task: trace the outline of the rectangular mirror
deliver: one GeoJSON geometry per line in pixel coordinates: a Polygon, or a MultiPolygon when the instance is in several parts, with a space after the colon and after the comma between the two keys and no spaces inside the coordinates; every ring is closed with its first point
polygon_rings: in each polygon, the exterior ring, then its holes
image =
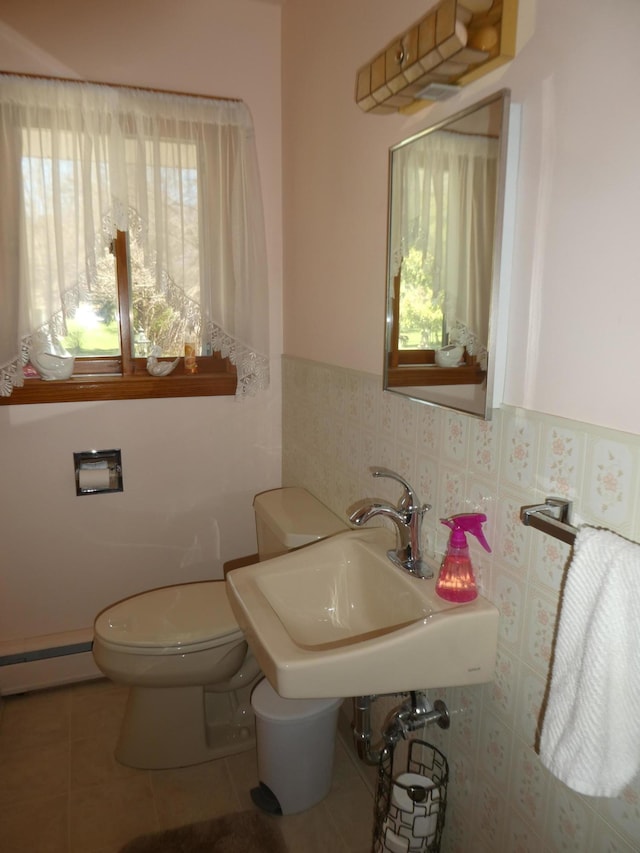
{"type": "Polygon", "coordinates": [[[506,294],[510,269],[518,143],[518,116],[505,89],[391,148],[389,168],[389,223],[384,388],[411,398],[490,419],[492,409],[500,403],[504,373],[506,294]]]}

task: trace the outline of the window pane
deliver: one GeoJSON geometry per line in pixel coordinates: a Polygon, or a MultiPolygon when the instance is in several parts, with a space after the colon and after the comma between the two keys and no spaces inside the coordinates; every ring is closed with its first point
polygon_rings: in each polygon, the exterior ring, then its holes
{"type": "Polygon", "coordinates": [[[62,342],[69,352],[81,357],[120,356],[120,338],[118,320],[118,307],[115,258],[107,247],[97,257],[95,282],[83,288],[81,301],[77,307],[69,310],[67,316],[67,334],[62,342]]]}
{"type": "Polygon", "coordinates": [[[444,330],[444,322],[442,304],[442,294],[435,300],[433,293],[433,258],[430,254],[425,258],[419,249],[412,247],[402,262],[401,275],[399,323],[399,349],[437,349],[443,346],[444,330]]]}
{"type": "MultiPolygon", "coordinates": [[[[447,244],[448,201],[449,195],[449,173],[445,170],[441,175],[441,182],[437,190],[432,183],[427,190],[428,198],[428,211],[420,206],[411,221],[411,226],[408,230],[409,242],[401,268],[399,320],[399,349],[438,349],[446,344],[444,315],[443,311],[444,293],[440,286],[433,287],[440,280],[441,272],[437,265],[436,256],[441,255],[447,244]]],[[[425,184],[422,170],[418,169],[420,187],[425,184]]]]}
{"type": "MultiPolygon", "coordinates": [[[[145,143],[141,181],[139,153],[130,139],[127,150],[129,190],[138,189],[130,199],[127,257],[131,318],[119,317],[117,271],[114,254],[103,245],[104,233],[97,234],[95,259],[86,257],[84,227],[88,204],[92,209],[89,218],[94,225],[112,213],[98,203],[107,195],[100,191],[107,164],[99,157],[92,158],[89,183],[71,134],[43,129],[24,131],[22,164],[30,262],[35,279],[54,283],[64,295],[64,320],[68,333],[60,340],[69,352],[80,357],[120,356],[120,321],[131,320],[132,357],[147,357],[155,347],[163,357],[183,355],[185,342],[195,343],[197,355],[201,355],[199,209],[197,144],[174,136],[145,143]],[[91,185],[91,201],[85,199],[84,190],[91,185]],[[62,248],[62,264],[59,260],[58,247],[62,248]]],[[[38,313],[45,322],[53,313],[44,299],[38,313]]]]}
{"type": "MultiPolygon", "coordinates": [[[[146,191],[139,229],[132,228],[128,235],[129,265],[132,311],[132,355],[145,358],[153,348],[158,348],[162,356],[183,356],[185,341],[194,342],[200,355],[199,303],[200,299],[199,211],[197,156],[196,144],[175,137],[161,141],[148,142],[145,147],[145,185],[146,191]]],[[[140,215],[141,201],[138,197],[136,211],[140,215]]]]}
{"type": "Polygon", "coordinates": [[[180,356],[184,354],[185,341],[195,342],[198,356],[200,353],[200,329],[199,312],[195,303],[190,309],[181,290],[166,271],[162,270],[159,287],[155,271],[145,261],[144,253],[135,235],[130,233],[127,240],[132,311],[132,356],[137,357],[147,357],[155,347],[161,356],[180,356]]]}

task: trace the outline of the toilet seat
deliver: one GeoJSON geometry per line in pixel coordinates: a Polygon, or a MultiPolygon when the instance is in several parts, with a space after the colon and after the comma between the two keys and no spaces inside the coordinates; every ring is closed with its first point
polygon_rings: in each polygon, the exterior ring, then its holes
{"type": "Polygon", "coordinates": [[[234,617],[228,600],[225,581],[206,581],[159,588],[148,591],[124,600],[111,606],[97,616],[94,626],[95,637],[107,648],[127,654],[159,655],[184,654],[200,651],[243,639],[243,634],[234,617]]]}

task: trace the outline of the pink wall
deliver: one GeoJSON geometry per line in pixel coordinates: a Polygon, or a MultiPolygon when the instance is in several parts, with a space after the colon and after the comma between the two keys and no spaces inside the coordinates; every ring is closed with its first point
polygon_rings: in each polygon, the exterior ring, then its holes
{"type": "Polygon", "coordinates": [[[31,0],[4,0],[0,8],[0,67],[6,71],[40,73],[243,98],[254,116],[266,214],[271,306],[272,387],[267,394],[239,403],[230,397],[5,407],[0,410],[0,467],[2,482],[0,593],[0,641],[90,627],[97,612],[113,601],[142,589],[174,582],[222,576],[222,561],[256,551],[252,503],[254,493],[280,484],[281,218],[280,8],[252,0],[189,0],[177,4],[168,0],[115,0],[108,4],[63,0],[54,3],[31,0]],[[76,498],[73,471],[73,451],[114,447],[122,449],[125,491],[121,494],[76,498]]]}
{"type": "Polygon", "coordinates": [[[100,4],[74,0],[4,0],[0,9],[0,67],[7,71],[45,73],[245,98],[255,119],[266,214],[271,302],[270,312],[274,383],[268,395],[245,403],[207,399],[2,408],[0,412],[0,464],[3,486],[0,639],[86,627],[98,609],[116,598],[153,585],[219,574],[222,560],[251,551],[255,546],[251,501],[254,492],[280,482],[280,390],[278,358],[282,350],[282,233],[285,239],[285,351],[293,355],[381,374],[386,239],[387,153],[389,145],[505,85],[523,106],[523,135],[506,402],[559,416],[637,433],[640,411],[633,346],[639,305],[636,250],[640,175],[636,162],[640,115],[634,107],[639,65],[640,6],[633,0],[617,0],[616,4],[520,0],[520,52],[514,63],[465,89],[455,100],[410,117],[364,116],[353,102],[355,71],[387,41],[425,13],[424,0],[290,0],[282,5],[246,0],[141,0],[100,4]],[[73,488],[72,451],[121,446],[126,490],[122,495],[77,499],[73,488]],[[47,594],[36,603],[31,591],[38,586],[47,594]],[[281,127],[281,61],[284,84],[281,127]]]}
{"type": "Polygon", "coordinates": [[[563,417],[637,433],[640,414],[634,353],[639,311],[637,224],[640,219],[640,169],[637,162],[640,114],[636,108],[636,82],[640,75],[640,5],[634,0],[619,0],[615,4],[519,0],[519,54],[512,63],[464,89],[456,98],[410,117],[363,115],[353,101],[356,69],[424,13],[426,4],[413,0],[361,0],[295,1],[284,5],[285,229],[285,353],[381,374],[382,366],[386,237],[387,156],[388,146],[498,89],[508,87],[524,111],[505,402],[563,417]]]}

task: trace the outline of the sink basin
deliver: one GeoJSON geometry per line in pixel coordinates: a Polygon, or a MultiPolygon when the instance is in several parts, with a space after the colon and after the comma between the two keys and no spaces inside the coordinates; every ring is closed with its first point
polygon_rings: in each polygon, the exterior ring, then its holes
{"type": "Polygon", "coordinates": [[[493,679],[498,629],[498,610],[480,595],[473,603],[457,604],[445,601],[435,593],[435,580],[417,579],[393,564],[385,553],[395,545],[395,535],[387,529],[374,527],[342,533],[274,559],[235,570],[226,575],[232,609],[261,668],[278,693],[285,698],[317,698],[380,694],[485,682],[493,679]]]}

